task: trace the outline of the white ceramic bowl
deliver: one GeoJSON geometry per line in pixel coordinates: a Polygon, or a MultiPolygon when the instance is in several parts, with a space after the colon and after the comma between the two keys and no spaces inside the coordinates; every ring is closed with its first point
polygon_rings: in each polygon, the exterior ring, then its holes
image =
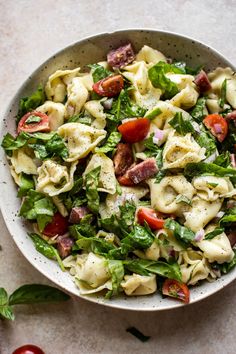
{"type": "MultiPolygon", "coordinates": [[[[18,110],[18,105],[20,98],[27,96],[35,90],[39,83],[45,83],[49,75],[58,69],[74,68],[79,66],[83,68],[87,64],[104,60],[108,51],[119,46],[128,41],[132,42],[136,52],[145,44],[158,49],[168,57],[178,60],[186,61],[188,65],[194,67],[202,64],[206,70],[211,70],[218,66],[230,66],[236,70],[231,63],[220,54],[211,48],[197,41],[177,34],[154,30],[150,30],[132,29],[102,34],[87,38],[71,45],[62,50],[50,58],[37,69],[32,74],[20,88],[11,102],[5,114],[1,123],[1,139],[8,132],[15,133],[15,116],[18,110]]],[[[65,290],[75,295],[103,305],[129,310],[150,311],[169,309],[184,306],[180,302],[167,298],[163,299],[158,293],[150,296],[134,297],[128,297],[122,296],[109,300],[96,296],[81,296],[69,273],[61,271],[57,263],[46,258],[35,250],[32,242],[27,235],[27,231],[29,231],[29,226],[25,223],[17,216],[20,205],[20,201],[16,195],[16,187],[12,179],[3,149],[0,149],[1,177],[0,175],[1,195],[0,201],[2,213],[9,231],[19,249],[32,265],[53,282],[65,290]]],[[[191,288],[191,303],[198,301],[216,292],[224,287],[236,278],[236,268],[229,273],[216,281],[211,283],[205,282],[198,286],[191,288]]]]}

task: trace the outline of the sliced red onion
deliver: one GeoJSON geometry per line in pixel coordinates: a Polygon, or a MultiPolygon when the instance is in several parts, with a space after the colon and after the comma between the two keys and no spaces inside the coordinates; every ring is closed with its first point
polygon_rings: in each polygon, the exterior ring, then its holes
{"type": "Polygon", "coordinates": [[[160,140],[162,140],[164,136],[164,132],[161,130],[157,128],[156,130],[155,128],[155,132],[154,137],[160,140]]]}
{"type": "Polygon", "coordinates": [[[236,168],[236,163],[235,154],[230,154],[231,162],[233,168],[236,168]]]}
{"type": "Polygon", "coordinates": [[[194,241],[199,242],[203,239],[205,234],[204,229],[200,229],[200,230],[196,232],[194,239],[194,241]]]}
{"type": "Polygon", "coordinates": [[[221,211],[216,214],[216,218],[220,218],[219,219],[223,217],[225,213],[226,212],[221,211]]]}
{"type": "Polygon", "coordinates": [[[217,156],[218,156],[218,152],[216,150],[214,153],[204,160],[205,163],[209,163],[214,162],[217,156]]]}
{"type": "Polygon", "coordinates": [[[218,133],[216,134],[222,133],[222,128],[221,124],[217,123],[215,123],[214,126],[215,133],[218,133]]]}
{"type": "Polygon", "coordinates": [[[104,108],[108,110],[110,110],[112,108],[113,98],[109,98],[109,99],[104,100],[106,101],[101,102],[104,108]]]}

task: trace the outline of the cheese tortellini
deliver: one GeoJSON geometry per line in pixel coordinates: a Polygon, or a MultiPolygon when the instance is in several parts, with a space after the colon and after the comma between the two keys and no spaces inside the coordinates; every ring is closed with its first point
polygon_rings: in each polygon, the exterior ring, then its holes
{"type": "Polygon", "coordinates": [[[196,190],[199,197],[207,201],[214,201],[220,198],[225,197],[223,198],[228,198],[232,197],[236,195],[236,190],[233,186],[232,183],[228,177],[203,176],[199,176],[201,177],[195,177],[192,183],[196,190]]]}
{"type": "Polygon", "coordinates": [[[104,129],[106,125],[106,114],[104,113],[104,109],[100,101],[94,100],[93,100],[85,103],[84,107],[87,112],[93,117],[95,118],[91,125],[93,127],[97,129],[104,129]]]}
{"type": "Polygon", "coordinates": [[[70,190],[73,186],[73,177],[76,167],[77,162],[72,163],[69,167],[59,164],[52,160],[49,159],[44,161],[42,165],[38,169],[38,175],[36,189],[38,191],[49,195],[50,196],[54,196],[70,190]]]}
{"type": "Polygon", "coordinates": [[[21,173],[36,175],[37,173],[37,166],[34,160],[34,158],[33,154],[31,150],[23,147],[17,150],[13,151],[12,157],[10,158],[12,169],[18,176],[21,173]]]}
{"type": "Polygon", "coordinates": [[[171,132],[169,135],[163,150],[163,167],[168,169],[173,168],[183,168],[189,163],[194,163],[199,162],[205,158],[205,154],[206,148],[201,148],[198,144],[193,138],[190,133],[189,133],[184,136],[178,136],[175,132],[171,132]]]}
{"type": "Polygon", "coordinates": [[[176,199],[179,195],[185,196],[187,198],[191,201],[193,197],[195,191],[192,185],[186,179],[183,175],[179,175],[175,176],[171,176],[165,177],[159,183],[155,183],[155,180],[150,180],[149,183],[150,188],[151,204],[153,208],[163,213],[169,213],[167,214],[175,213],[181,215],[183,211],[182,207],[176,199]]]}
{"type": "Polygon", "coordinates": [[[58,70],[51,75],[50,75],[47,83],[45,87],[46,97],[47,95],[48,100],[51,100],[55,102],[63,102],[65,99],[67,92],[67,87],[71,82],[74,77],[78,76],[78,74],[80,70],[80,68],[75,68],[77,69],[69,70],[58,70]]]}
{"type": "Polygon", "coordinates": [[[232,69],[228,67],[229,68],[218,68],[209,74],[209,80],[210,78],[212,88],[210,92],[212,92],[218,95],[219,97],[223,83],[225,79],[226,81],[226,99],[229,104],[235,109],[236,109],[236,79],[235,74],[232,69]]]}
{"type": "Polygon", "coordinates": [[[185,226],[189,227],[192,231],[196,232],[201,229],[205,227],[217,214],[220,210],[222,205],[222,199],[215,200],[214,202],[209,201],[202,199],[198,196],[195,196],[192,201],[192,205],[189,211],[185,212],[184,215],[186,220],[184,224],[185,226]]]}
{"type": "Polygon", "coordinates": [[[101,168],[98,184],[98,191],[105,192],[110,194],[114,194],[116,191],[116,186],[117,184],[114,171],[113,161],[104,154],[102,153],[98,153],[93,155],[86,168],[83,175],[84,176],[97,167],[100,166],[101,168]]]}
{"type": "Polygon", "coordinates": [[[124,277],[124,281],[121,282],[121,285],[125,293],[130,296],[130,295],[134,296],[141,295],[146,295],[154,293],[157,290],[156,277],[155,275],[145,276],[137,274],[132,274],[134,275],[125,275],[124,277]]]}
{"type": "Polygon", "coordinates": [[[58,129],[64,122],[65,110],[65,106],[61,103],[56,103],[52,101],[46,101],[45,103],[37,108],[37,111],[47,114],[49,118],[49,122],[50,130],[53,131],[58,129]]]}
{"type": "Polygon", "coordinates": [[[67,145],[69,152],[69,156],[65,161],[71,162],[86,157],[90,151],[91,151],[104,139],[106,135],[106,131],[101,129],[97,129],[84,124],[78,123],[66,123],[58,128],[58,133],[65,141],[67,145]]]}
{"type": "Polygon", "coordinates": [[[136,61],[143,61],[148,64],[153,64],[151,65],[158,63],[159,61],[163,61],[165,62],[167,61],[165,56],[161,52],[146,45],[144,45],[138,53],[136,57],[136,61]]]}

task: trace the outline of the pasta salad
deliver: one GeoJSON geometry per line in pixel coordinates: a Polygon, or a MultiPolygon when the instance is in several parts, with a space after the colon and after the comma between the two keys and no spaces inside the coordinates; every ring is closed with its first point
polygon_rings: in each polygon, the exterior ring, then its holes
{"type": "Polygon", "coordinates": [[[211,282],[231,270],[236,265],[236,235],[234,227],[236,220],[236,170],[235,159],[236,137],[236,78],[232,68],[217,68],[208,74],[201,68],[192,69],[183,62],[176,62],[157,50],[145,45],[135,54],[130,42],[106,54],[108,60],[88,65],[87,72],[81,72],[79,67],[72,70],[58,70],[50,75],[45,86],[40,85],[32,95],[20,100],[16,135],[6,134],[1,144],[6,152],[12,176],[18,188],[17,196],[23,200],[18,215],[32,223],[34,232],[29,234],[37,250],[48,258],[57,260],[62,270],[69,270],[82,295],[101,293],[108,298],[123,293],[129,296],[146,295],[158,292],[189,303],[189,286],[193,286],[205,279],[211,282]]]}

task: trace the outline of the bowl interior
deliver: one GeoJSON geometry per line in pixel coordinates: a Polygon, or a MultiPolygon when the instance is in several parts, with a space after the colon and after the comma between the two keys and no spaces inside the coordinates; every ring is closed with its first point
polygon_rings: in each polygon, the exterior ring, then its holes
{"type": "MultiPolygon", "coordinates": [[[[215,51],[207,46],[196,41],[173,33],[151,30],[126,30],[113,33],[103,34],[88,38],[71,45],[54,55],[44,63],[37,69],[32,74],[21,87],[11,102],[3,118],[1,129],[1,139],[8,132],[15,134],[15,119],[18,109],[18,103],[21,98],[26,96],[36,89],[39,83],[45,84],[49,75],[58,69],[74,68],[79,66],[85,70],[87,64],[94,63],[106,59],[106,55],[108,51],[121,45],[128,42],[132,43],[136,52],[145,44],[157,49],[164,53],[167,56],[179,61],[186,61],[189,66],[196,67],[200,65],[204,66],[206,70],[211,70],[218,66],[229,66],[234,67],[225,58],[215,51]]],[[[16,188],[11,176],[3,149],[0,152],[1,173],[0,177],[1,193],[1,207],[2,213],[9,231],[18,247],[31,264],[54,283],[77,296],[81,296],[71,277],[68,272],[62,272],[56,262],[49,260],[37,252],[27,234],[29,227],[17,216],[20,205],[20,201],[16,196],[16,188]]],[[[109,306],[132,310],[162,310],[182,306],[182,304],[168,299],[162,299],[160,295],[155,294],[150,296],[134,297],[121,297],[110,300],[106,300],[102,297],[96,296],[82,296],[88,300],[109,306]]],[[[236,269],[212,283],[204,282],[200,285],[196,286],[191,289],[191,303],[198,301],[214,293],[222,288],[232,281],[236,276],[236,269]]]]}

